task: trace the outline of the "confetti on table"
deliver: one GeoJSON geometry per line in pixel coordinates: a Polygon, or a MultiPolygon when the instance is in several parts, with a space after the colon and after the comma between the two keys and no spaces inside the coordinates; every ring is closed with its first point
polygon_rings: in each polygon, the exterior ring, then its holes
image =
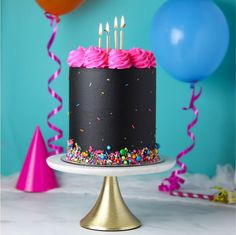
{"type": "Polygon", "coordinates": [[[129,84],[127,83],[123,86],[127,87],[129,84]]]}
{"type": "Polygon", "coordinates": [[[147,110],[150,112],[152,112],[152,109],[150,108],[147,110]]]}
{"type": "Polygon", "coordinates": [[[141,79],[137,78],[137,82],[138,81],[141,79]]]}
{"type": "Polygon", "coordinates": [[[110,111],[110,115],[113,115],[112,111],[111,113],[110,111]]]}
{"type": "Polygon", "coordinates": [[[84,129],[80,129],[80,132],[84,132],[84,129]]]}
{"type": "Polygon", "coordinates": [[[89,122],[89,125],[91,125],[91,122],[89,122]]]}
{"type": "Polygon", "coordinates": [[[124,140],[127,140],[127,137],[124,137],[124,140]]]}
{"type": "Polygon", "coordinates": [[[151,90],[150,93],[151,94],[154,92],[151,90]]]}
{"type": "Polygon", "coordinates": [[[97,117],[97,120],[100,121],[101,120],[100,117],[97,117]]]}
{"type": "Polygon", "coordinates": [[[104,95],[106,93],[103,91],[102,90],[101,95],[104,95]]]}
{"type": "Polygon", "coordinates": [[[92,85],[92,82],[90,82],[89,87],[93,86],[92,85]]]}
{"type": "Polygon", "coordinates": [[[133,124],[131,125],[133,129],[135,129],[135,125],[133,124]]]}
{"type": "Polygon", "coordinates": [[[110,79],[108,78],[105,80],[110,81],[110,79]]]}
{"type": "Polygon", "coordinates": [[[104,138],[102,138],[102,142],[104,142],[104,138]]]}
{"type": "Polygon", "coordinates": [[[79,102],[77,105],[76,103],[76,107],[80,106],[79,102]]]}
{"type": "Polygon", "coordinates": [[[135,108],[135,112],[139,111],[137,110],[139,109],[135,108]]]}

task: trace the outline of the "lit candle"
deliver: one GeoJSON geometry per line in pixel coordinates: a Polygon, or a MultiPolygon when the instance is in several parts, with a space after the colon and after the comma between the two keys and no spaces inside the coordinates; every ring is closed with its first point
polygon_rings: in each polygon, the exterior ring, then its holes
{"type": "Polygon", "coordinates": [[[102,24],[100,22],[99,26],[99,30],[98,33],[99,37],[98,42],[98,47],[101,48],[102,46],[102,30],[103,32],[102,28],[102,24]]]}
{"type": "Polygon", "coordinates": [[[109,24],[107,21],[106,25],[105,30],[107,34],[106,39],[106,48],[108,52],[110,48],[110,33],[109,24]]]}
{"type": "Polygon", "coordinates": [[[121,17],[120,28],[120,49],[123,49],[124,45],[124,40],[123,29],[125,28],[126,24],[125,23],[124,16],[121,17]]]}
{"type": "Polygon", "coordinates": [[[118,24],[117,17],[115,17],[114,20],[114,45],[115,49],[118,49],[118,36],[117,32],[118,24]]]}

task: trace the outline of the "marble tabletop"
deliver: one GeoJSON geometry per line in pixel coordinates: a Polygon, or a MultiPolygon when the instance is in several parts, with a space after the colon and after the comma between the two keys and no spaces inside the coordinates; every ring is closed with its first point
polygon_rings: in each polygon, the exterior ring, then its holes
{"type": "MultiPolygon", "coordinates": [[[[93,231],[84,229],[79,226],[79,221],[88,211],[94,204],[98,195],[103,178],[94,176],[64,174],[57,175],[62,187],[43,193],[28,193],[17,191],[14,187],[18,176],[14,175],[6,177],[2,177],[1,182],[2,189],[1,228],[3,235],[36,235],[40,234],[47,235],[84,234],[102,234],[102,232],[93,231]]],[[[232,235],[236,234],[236,207],[232,205],[225,205],[202,200],[181,198],[166,195],[157,191],[157,186],[166,175],[157,175],[138,176],[129,176],[119,178],[120,186],[124,199],[131,210],[142,222],[142,227],[138,229],[122,232],[106,232],[105,235],[116,234],[141,235],[145,234],[175,235],[181,234],[200,235],[232,235]]],[[[203,175],[188,175],[187,182],[182,189],[186,191],[191,191],[195,190],[206,192],[211,186],[224,184],[228,187],[235,187],[234,179],[232,174],[227,173],[227,177],[223,176],[217,177],[210,179],[203,175]]]]}

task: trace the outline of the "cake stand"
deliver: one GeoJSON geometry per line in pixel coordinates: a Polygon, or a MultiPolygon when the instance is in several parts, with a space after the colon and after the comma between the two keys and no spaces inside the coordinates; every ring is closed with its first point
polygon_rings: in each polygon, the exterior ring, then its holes
{"type": "MultiPolygon", "coordinates": [[[[101,167],[82,165],[78,165],[67,163],[61,160],[66,154],[59,154],[47,158],[47,164],[53,169],[63,172],[67,173],[89,175],[100,176],[104,176],[104,179],[100,194],[94,206],[88,214],[80,221],[80,225],[85,228],[94,230],[107,231],[121,231],[133,229],[137,228],[141,226],[141,222],[135,217],[126,205],[123,199],[119,188],[117,176],[122,176],[148,174],[158,173],[166,171],[170,169],[175,165],[175,161],[166,159],[156,164],[150,165],[139,166],[125,167],[101,167]]],[[[160,159],[164,159],[162,155],[160,159]]]]}

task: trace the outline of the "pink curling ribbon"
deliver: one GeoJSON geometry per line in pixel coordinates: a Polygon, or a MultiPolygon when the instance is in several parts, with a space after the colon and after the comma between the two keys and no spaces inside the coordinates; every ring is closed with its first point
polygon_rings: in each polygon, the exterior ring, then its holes
{"type": "Polygon", "coordinates": [[[183,156],[187,154],[194,148],[195,144],[195,137],[193,133],[190,130],[194,127],[198,120],[198,109],[194,106],[195,101],[199,98],[202,92],[202,88],[200,88],[199,94],[195,94],[195,88],[194,84],[191,86],[192,90],[192,95],[190,103],[188,108],[183,108],[183,110],[187,110],[191,109],[194,113],[195,114],[195,118],[187,127],[187,134],[190,138],[192,140],[192,144],[184,150],[177,155],[176,160],[177,165],[182,169],[178,170],[174,170],[169,178],[164,179],[160,186],[159,185],[159,190],[165,192],[172,194],[173,191],[180,189],[181,185],[186,181],[178,175],[185,174],[187,171],[187,166],[179,160],[183,157],[183,156]]]}
{"type": "Polygon", "coordinates": [[[52,149],[50,153],[50,155],[58,154],[63,152],[63,148],[62,146],[58,146],[52,143],[53,142],[63,137],[63,131],[49,121],[51,117],[55,115],[62,109],[62,105],[63,101],[61,97],[50,87],[50,85],[59,75],[61,71],[61,62],[59,58],[50,51],[52,45],[55,39],[57,32],[59,20],[59,17],[48,13],[45,13],[46,18],[50,20],[50,24],[53,28],[53,32],[48,42],[47,47],[48,54],[50,58],[56,62],[59,66],[59,67],[50,77],[48,81],[48,90],[52,97],[54,98],[60,103],[59,106],[52,110],[47,116],[47,123],[50,129],[56,132],[57,133],[55,136],[51,137],[47,140],[48,146],[48,147],[52,149]]]}

